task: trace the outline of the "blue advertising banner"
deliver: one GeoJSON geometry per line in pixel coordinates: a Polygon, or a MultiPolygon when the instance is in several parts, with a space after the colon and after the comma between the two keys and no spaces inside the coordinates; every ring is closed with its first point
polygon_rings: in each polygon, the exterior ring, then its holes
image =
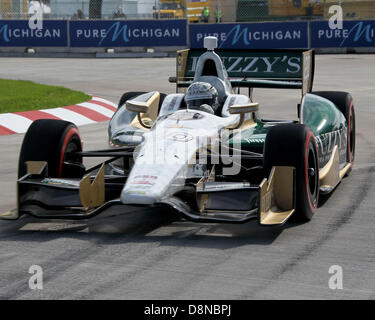
{"type": "Polygon", "coordinates": [[[186,46],[187,42],[186,36],[187,30],[187,24],[186,20],[155,20],[107,21],[93,20],[95,21],[70,21],[70,43],[71,47],[120,47],[175,46],[186,46]]]}
{"type": "Polygon", "coordinates": [[[203,40],[205,36],[216,36],[219,42],[218,47],[225,49],[261,49],[284,48],[308,48],[308,28],[306,22],[280,22],[276,23],[270,22],[265,23],[244,23],[234,24],[230,23],[220,24],[209,24],[189,25],[190,33],[190,46],[193,48],[203,48],[203,40]]]}
{"type": "Polygon", "coordinates": [[[44,20],[41,29],[30,29],[28,20],[0,20],[0,47],[19,47],[17,46],[26,47],[67,47],[68,45],[67,25],[67,21],[59,20],[44,20]]]}
{"type": "Polygon", "coordinates": [[[315,48],[336,47],[375,47],[375,20],[353,21],[347,21],[343,20],[343,29],[331,29],[329,26],[328,21],[321,21],[311,22],[310,28],[311,36],[311,47],[315,48]]]}

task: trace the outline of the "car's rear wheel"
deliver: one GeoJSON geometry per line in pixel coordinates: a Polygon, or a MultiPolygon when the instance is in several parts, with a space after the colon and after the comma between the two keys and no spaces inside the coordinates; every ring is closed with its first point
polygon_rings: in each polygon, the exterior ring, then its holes
{"type": "Polygon", "coordinates": [[[311,219],[317,208],[319,197],[319,175],[318,152],[314,134],[306,125],[300,124],[280,124],[271,128],[267,134],[264,149],[264,167],[266,175],[268,176],[273,166],[291,166],[296,168],[296,212],[293,216],[300,221],[307,221],[311,219]]]}
{"type": "Polygon", "coordinates": [[[48,175],[51,177],[76,177],[80,178],[84,173],[84,167],[82,164],[82,157],[75,155],[75,152],[82,151],[82,147],[81,140],[78,129],[74,124],[63,120],[47,119],[41,119],[33,122],[26,133],[22,145],[19,160],[18,178],[23,177],[27,172],[26,161],[45,161],[48,165],[48,175]]]}
{"type": "Polygon", "coordinates": [[[355,118],[355,114],[352,96],[348,92],[332,91],[314,91],[313,94],[323,97],[329,100],[335,104],[345,117],[347,121],[348,128],[347,137],[347,149],[348,147],[347,156],[347,163],[354,163],[355,151],[355,137],[356,133],[355,118]]]}

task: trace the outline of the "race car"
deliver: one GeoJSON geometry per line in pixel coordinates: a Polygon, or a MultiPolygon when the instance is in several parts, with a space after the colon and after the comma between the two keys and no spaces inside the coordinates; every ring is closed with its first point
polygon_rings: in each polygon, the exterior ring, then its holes
{"type": "Polygon", "coordinates": [[[176,84],[176,93],[166,95],[157,91],[147,92],[128,92],[123,95],[116,111],[109,123],[109,148],[104,150],[83,151],[78,128],[73,124],[65,121],[44,119],[33,122],[25,135],[20,152],[17,188],[17,209],[1,214],[1,219],[17,219],[23,215],[51,219],[90,219],[113,205],[159,207],[169,208],[187,220],[201,222],[243,223],[255,218],[261,226],[281,226],[291,217],[301,221],[309,221],[318,208],[319,195],[331,193],[353,166],[355,150],[355,115],[352,96],[347,92],[312,91],[314,70],[314,52],[299,50],[217,50],[217,37],[205,37],[203,50],[186,49],[177,52],[176,75],[168,80],[176,84]],[[264,119],[260,116],[259,104],[253,101],[253,88],[300,89],[302,93],[297,105],[297,120],[264,119]],[[82,162],[84,157],[100,157],[108,159],[93,167],[87,169],[82,162]],[[241,94],[242,88],[248,89],[248,94],[241,94]]]}

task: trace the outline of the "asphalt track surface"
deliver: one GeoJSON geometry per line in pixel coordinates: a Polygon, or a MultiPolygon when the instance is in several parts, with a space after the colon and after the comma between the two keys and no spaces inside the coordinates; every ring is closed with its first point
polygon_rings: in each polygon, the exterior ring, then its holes
{"type": "MultiPolygon", "coordinates": [[[[239,225],[197,224],[176,219],[164,212],[130,208],[118,216],[99,217],[89,222],[43,221],[27,218],[14,222],[0,221],[0,299],[102,299],[264,299],[320,299],[375,298],[375,148],[375,113],[375,55],[320,55],[317,60],[314,90],[339,90],[351,92],[355,100],[357,123],[356,159],[355,166],[349,177],[345,178],[330,197],[322,199],[320,207],[310,223],[300,224],[288,223],[282,228],[260,228],[255,222],[239,225]],[[29,290],[28,283],[30,275],[28,271],[31,265],[41,265],[44,273],[44,290],[29,290]],[[331,290],[328,285],[329,269],[333,264],[343,267],[343,290],[331,290]]],[[[0,58],[0,78],[28,79],[47,84],[62,85],[94,94],[117,102],[124,91],[157,90],[173,93],[174,88],[166,79],[174,73],[175,59],[74,59],[0,58]]],[[[18,156],[23,134],[0,137],[0,212],[15,208],[15,186],[18,156]]],[[[299,91],[257,90],[255,96],[265,117],[282,118],[296,118],[296,107],[299,97],[299,91]]],[[[85,149],[107,147],[106,123],[80,127],[85,149]]]]}

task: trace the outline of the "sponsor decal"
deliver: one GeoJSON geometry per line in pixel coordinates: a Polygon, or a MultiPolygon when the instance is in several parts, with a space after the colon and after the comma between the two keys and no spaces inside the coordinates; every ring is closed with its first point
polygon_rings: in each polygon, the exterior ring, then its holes
{"type": "MultiPolygon", "coordinates": [[[[217,51],[230,77],[249,77],[253,78],[257,77],[261,78],[265,77],[270,78],[302,78],[302,57],[300,53],[294,52],[253,52],[249,51],[245,52],[235,52],[217,51]]],[[[185,74],[185,77],[193,77],[197,66],[198,60],[203,51],[198,50],[190,52],[185,74]]]]}
{"type": "Polygon", "coordinates": [[[344,129],[337,130],[320,135],[315,138],[317,143],[319,153],[319,157],[320,167],[323,167],[329,160],[332,154],[333,149],[336,144],[339,149],[340,162],[344,161],[346,157],[347,141],[347,132],[346,128],[342,128],[344,129]]]}
{"type": "Polygon", "coordinates": [[[5,47],[29,46],[34,47],[45,47],[49,46],[54,47],[64,47],[68,46],[68,42],[67,21],[55,20],[49,20],[43,21],[43,28],[29,28],[29,20],[0,20],[0,46],[5,47]]]}
{"type": "Polygon", "coordinates": [[[100,20],[94,21],[70,21],[70,43],[72,47],[119,47],[138,46],[142,47],[151,46],[186,46],[186,20],[152,20],[146,21],[142,20],[126,21],[112,21],[114,20],[104,21],[100,20]]]}
{"type": "Polygon", "coordinates": [[[79,181],[71,180],[62,179],[54,178],[46,178],[41,181],[41,182],[46,184],[57,185],[62,185],[73,186],[78,187],[80,183],[79,181]]]}
{"type": "Polygon", "coordinates": [[[306,22],[288,22],[278,23],[271,22],[269,23],[244,23],[234,24],[230,23],[222,24],[198,25],[189,25],[191,48],[203,48],[203,39],[207,36],[216,36],[218,39],[218,48],[255,49],[278,48],[308,48],[308,28],[306,22]]]}
{"type": "Polygon", "coordinates": [[[157,182],[155,181],[159,178],[157,176],[147,175],[138,175],[134,177],[135,178],[131,181],[130,185],[137,189],[145,189],[150,188],[157,182]]]}
{"type": "Polygon", "coordinates": [[[264,143],[265,141],[265,134],[255,134],[250,137],[245,139],[246,142],[251,143],[264,143]]]}
{"type": "Polygon", "coordinates": [[[231,190],[235,189],[235,190],[244,188],[248,188],[251,187],[251,184],[247,182],[239,182],[237,183],[218,184],[211,184],[213,185],[207,184],[204,187],[205,192],[206,191],[216,191],[214,190],[220,191],[231,190]]]}
{"type": "Polygon", "coordinates": [[[144,191],[134,190],[130,190],[125,193],[129,194],[133,194],[144,195],[147,193],[144,191]]]}
{"type": "Polygon", "coordinates": [[[366,47],[375,46],[375,20],[370,20],[356,21],[348,20],[343,22],[343,27],[341,28],[332,29],[327,21],[321,21],[311,22],[311,47],[317,48],[332,47],[366,47]]]}

